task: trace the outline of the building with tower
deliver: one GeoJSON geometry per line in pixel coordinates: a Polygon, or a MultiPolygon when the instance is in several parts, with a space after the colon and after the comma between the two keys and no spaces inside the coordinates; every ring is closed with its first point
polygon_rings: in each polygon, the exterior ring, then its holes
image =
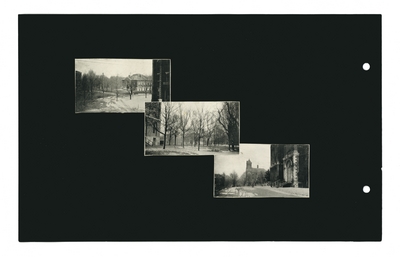
{"type": "Polygon", "coordinates": [[[246,161],[246,170],[244,174],[244,178],[242,178],[244,182],[243,182],[245,186],[253,186],[258,184],[261,185],[265,183],[266,182],[265,178],[266,170],[263,168],[259,168],[259,165],[257,165],[257,168],[254,168],[253,169],[251,160],[250,159],[246,161]]]}

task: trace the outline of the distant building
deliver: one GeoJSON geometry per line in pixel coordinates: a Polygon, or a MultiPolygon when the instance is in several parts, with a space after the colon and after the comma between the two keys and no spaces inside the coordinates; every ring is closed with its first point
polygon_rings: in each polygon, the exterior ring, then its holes
{"type": "Polygon", "coordinates": [[[280,183],[283,185],[295,187],[309,187],[309,145],[297,144],[272,144],[270,153],[271,155],[270,162],[271,160],[270,173],[270,178],[271,182],[280,183]]]}
{"type": "Polygon", "coordinates": [[[135,85],[135,93],[146,93],[144,92],[151,94],[153,81],[151,77],[152,76],[147,76],[140,74],[132,74],[134,75],[130,75],[123,80],[127,86],[130,83],[134,83],[135,85]]]}
{"type": "Polygon", "coordinates": [[[245,174],[245,185],[251,185],[253,186],[257,184],[264,184],[265,180],[266,169],[262,168],[259,168],[259,165],[257,165],[257,168],[254,168],[253,169],[251,160],[250,159],[246,161],[246,170],[244,176],[245,174]]]}
{"type": "Polygon", "coordinates": [[[171,97],[170,96],[170,77],[171,79],[170,72],[171,72],[170,67],[170,60],[166,59],[166,60],[161,59],[158,60],[153,60],[153,74],[152,93],[152,97],[151,101],[170,101],[171,97]]]}

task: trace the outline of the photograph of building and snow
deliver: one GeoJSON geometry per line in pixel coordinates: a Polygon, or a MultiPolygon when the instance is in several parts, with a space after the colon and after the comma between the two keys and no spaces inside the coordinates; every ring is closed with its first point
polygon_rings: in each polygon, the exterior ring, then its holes
{"type": "Polygon", "coordinates": [[[237,156],[239,152],[239,102],[152,102],[146,103],[145,118],[145,155],[233,155],[237,156]]]}
{"type": "Polygon", "coordinates": [[[309,145],[305,144],[240,144],[240,152],[239,156],[214,156],[214,196],[224,198],[259,197],[279,197],[288,198],[309,197],[309,145]]]}
{"type": "Polygon", "coordinates": [[[126,112],[139,112],[143,113],[145,108],[145,102],[156,101],[170,101],[170,60],[157,59],[75,59],[75,107],[76,113],[109,112],[115,112],[119,113],[126,112]]]}

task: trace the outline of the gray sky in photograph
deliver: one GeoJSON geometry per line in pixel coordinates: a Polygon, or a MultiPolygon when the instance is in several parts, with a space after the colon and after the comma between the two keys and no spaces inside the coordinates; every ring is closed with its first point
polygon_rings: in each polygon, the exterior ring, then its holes
{"type": "Polygon", "coordinates": [[[168,104],[171,104],[177,107],[181,104],[183,110],[192,111],[200,110],[202,109],[206,112],[215,111],[218,109],[216,108],[221,108],[223,104],[223,102],[171,102],[168,104]]]}
{"type": "Polygon", "coordinates": [[[252,163],[252,167],[255,168],[259,165],[259,168],[269,169],[270,165],[270,144],[240,144],[240,155],[218,155],[214,156],[214,173],[220,174],[224,173],[228,175],[234,171],[240,176],[245,172],[246,166],[246,161],[250,159],[252,163]]]}
{"type": "Polygon", "coordinates": [[[80,71],[83,73],[87,73],[89,70],[93,70],[98,76],[104,73],[105,76],[109,77],[118,75],[124,77],[133,74],[152,75],[152,59],[75,59],[75,70],[80,71]]]}
{"type": "MultiPolygon", "coordinates": [[[[169,102],[167,103],[173,105],[173,108],[176,108],[177,115],[179,112],[179,104],[180,104],[183,110],[183,112],[188,111],[195,111],[203,109],[205,113],[210,112],[214,112],[216,113],[218,109],[222,108],[224,102],[169,102]]],[[[162,102],[161,109],[161,113],[163,112],[164,104],[167,102],[162,102]]],[[[190,124],[192,120],[189,120],[188,124],[190,124]]],[[[162,131],[163,130],[163,126],[161,126],[162,131]]]]}

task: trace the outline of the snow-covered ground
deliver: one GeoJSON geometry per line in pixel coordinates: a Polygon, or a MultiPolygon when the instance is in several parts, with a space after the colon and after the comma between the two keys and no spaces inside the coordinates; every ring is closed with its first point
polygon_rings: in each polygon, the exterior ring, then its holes
{"type": "Polygon", "coordinates": [[[146,146],[146,155],[237,155],[240,153],[237,151],[228,151],[226,150],[212,151],[213,147],[200,147],[200,151],[199,152],[197,147],[189,146],[185,146],[185,149],[181,146],[173,146],[168,145],[167,144],[166,149],[162,149],[162,146],[146,146]]]}
{"type": "Polygon", "coordinates": [[[220,197],[273,197],[294,198],[298,198],[309,197],[309,188],[272,188],[268,186],[255,186],[253,187],[247,186],[245,187],[233,187],[224,189],[220,191],[220,197]]]}
{"type": "Polygon", "coordinates": [[[146,98],[144,94],[132,95],[132,99],[129,98],[129,95],[125,95],[120,96],[117,100],[116,96],[107,96],[103,98],[99,98],[88,103],[85,110],[81,112],[140,112],[144,112],[145,106],[145,102],[151,102],[151,96],[149,93],[146,98]]]}
{"type": "Polygon", "coordinates": [[[228,196],[235,197],[257,197],[257,193],[253,193],[244,191],[242,188],[238,187],[232,187],[230,188],[229,188],[221,190],[220,194],[221,196],[225,196],[230,197],[228,196]]]}

